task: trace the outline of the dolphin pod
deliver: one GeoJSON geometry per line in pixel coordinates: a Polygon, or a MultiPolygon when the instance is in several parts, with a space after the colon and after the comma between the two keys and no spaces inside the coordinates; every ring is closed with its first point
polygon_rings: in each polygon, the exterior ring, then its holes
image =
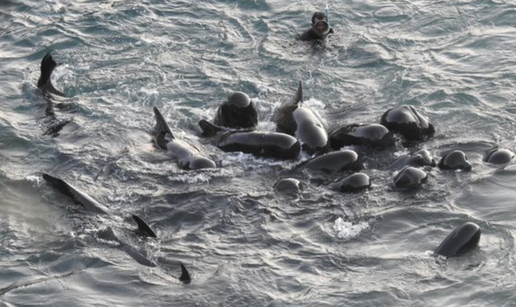
{"type": "MultiPolygon", "coordinates": [[[[86,210],[93,213],[104,215],[110,215],[109,209],[105,206],[101,204],[88,195],[61,179],[44,173],[42,176],[44,180],[63,194],[70,198],[75,203],[80,205],[86,210]]],[[[138,250],[119,239],[111,227],[107,227],[107,228],[99,232],[99,237],[103,239],[113,241],[119,243],[119,248],[126,252],[130,256],[141,265],[152,267],[156,267],[157,265],[139,252],[138,250]]],[[[157,236],[150,226],[140,217],[136,215],[131,216],[138,226],[135,233],[142,236],[156,238],[157,236]]],[[[185,266],[181,263],[181,269],[182,273],[178,279],[182,282],[190,284],[191,278],[185,266]]]]}
{"type": "MultiPolygon", "coordinates": [[[[367,146],[375,148],[388,148],[396,142],[396,134],[409,141],[423,141],[435,135],[435,127],[413,107],[404,105],[390,109],[383,114],[379,124],[347,124],[336,127],[328,133],[318,115],[303,103],[303,86],[300,82],[294,98],[277,109],[272,119],[276,124],[277,132],[267,132],[253,131],[257,125],[257,115],[254,103],[245,93],[235,92],[218,108],[213,124],[203,119],[199,123],[204,137],[211,137],[215,146],[226,152],[239,151],[261,157],[291,160],[298,160],[301,150],[313,156],[297,164],[294,169],[302,169],[329,174],[356,172],[364,169],[360,155],[353,150],[346,149],[340,150],[344,146],[367,146]]],[[[438,166],[441,170],[471,170],[471,165],[462,151],[456,150],[445,153],[437,164],[428,151],[423,149],[402,157],[391,163],[387,169],[400,170],[393,179],[395,189],[410,189],[419,187],[428,180],[428,173],[418,168],[438,166]]],[[[202,154],[197,147],[175,137],[162,114],[157,108],[153,108],[156,123],[153,132],[157,146],[166,151],[176,160],[179,168],[192,171],[216,167],[215,162],[202,154]]],[[[460,255],[474,248],[479,243],[481,231],[479,226],[473,223],[465,223],[450,233],[434,251],[436,255],[451,257],[460,255]]],[[[37,86],[48,101],[47,115],[57,122],[48,130],[48,134],[55,135],[70,121],[57,121],[50,95],[65,96],[63,92],[56,89],[51,82],[51,75],[58,65],[48,52],[41,61],[41,73],[37,86]]],[[[88,211],[96,214],[111,215],[108,208],[77,188],[61,179],[43,173],[43,179],[55,188],[88,211]]],[[[328,186],[340,192],[360,192],[371,187],[370,177],[362,173],[350,173],[328,186]]],[[[155,268],[155,263],[140,253],[137,249],[121,240],[109,226],[100,233],[101,237],[116,242],[120,248],[140,264],[155,268]]],[[[509,149],[497,149],[487,153],[484,161],[491,164],[505,165],[513,161],[514,155],[509,149]]],[[[302,189],[301,182],[294,178],[286,178],[274,184],[274,189],[279,193],[290,193],[299,194],[302,189]]],[[[137,215],[132,215],[133,219],[137,225],[136,233],[146,237],[157,238],[156,234],[148,224],[137,215]]],[[[181,275],[177,278],[184,283],[191,283],[191,277],[185,266],[181,264],[181,275]]]]}

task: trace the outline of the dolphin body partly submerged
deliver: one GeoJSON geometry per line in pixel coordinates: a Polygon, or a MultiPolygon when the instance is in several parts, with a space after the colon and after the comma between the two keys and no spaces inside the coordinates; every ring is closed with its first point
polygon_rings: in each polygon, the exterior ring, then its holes
{"type": "Polygon", "coordinates": [[[310,109],[303,105],[303,91],[302,82],[300,82],[298,89],[294,98],[291,102],[285,104],[278,108],[273,119],[277,126],[277,131],[288,134],[297,138],[301,144],[302,148],[309,154],[320,154],[328,152],[330,150],[328,134],[319,117],[310,109]]]}
{"type": "Polygon", "coordinates": [[[46,135],[57,136],[64,126],[71,122],[71,120],[58,119],[55,113],[54,108],[54,104],[51,96],[53,95],[65,97],[64,93],[56,89],[53,85],[51,81],[51,77],[53,72],[58,65],[52,57],[49,51],[43,58],[41,62],[40,68],[41,72],[38,81],[37,86],[43,95],[47,103],[47,106],[45,110],[45,114],[49,120],[49,126],[43,134],[46,135]]]}
{"type": "Polygon", "coordinates": [[[186,170],[194,170],[208,168],[215,168],[216,166],[215,161],[203,156],[197,148],[185,142],[174,137],[163,116],[157,108],[154,108],[154,111],[156,119],[156,124],[154,131],[157,145],[162,149],[167,150],[177,161],[179,168],[186,170]]]}
{"type": "MultiPolygon", "coordinates": [[[[43,174],[43,179],[55,188],[81,206],[86,210],[97,214],[106,215],[110,215],[109,209],[85,193],[61,179],[47,174],[43,174]]],[[[126,252],[130,256],[141,265],[152,267],[158,266],[152,261],[146,257],[135,248],[118,238],[111,227],[107,227],[107,228],[99,232],[99,237],[105,240],[113,241],[119,244],[119,248],[126,252]]],[[[139,235],[147,237],[158,237],[152,229],[142,218],[136,215],[131,216],[138,226],[135,232],[139,235]]],[[[179,278],[180,281],[186,283],[190,283],[191,278],[185,266],[181,263],[181,270],[182,272],[179,278]]]]}

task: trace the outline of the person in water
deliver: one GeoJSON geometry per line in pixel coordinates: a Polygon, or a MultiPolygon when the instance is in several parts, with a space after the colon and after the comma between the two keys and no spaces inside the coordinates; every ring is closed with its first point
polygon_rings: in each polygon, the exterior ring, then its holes
{"type": "Polygon", "coordinates": [[[334,33],[333,29],[329,26],[326,14],[322,12],[316,12],[312,17],[312,27],[308,30],[303,33],[299,38],[302,41],[306,41],[321,40],[326,38],[330,34],[334,33]]]}

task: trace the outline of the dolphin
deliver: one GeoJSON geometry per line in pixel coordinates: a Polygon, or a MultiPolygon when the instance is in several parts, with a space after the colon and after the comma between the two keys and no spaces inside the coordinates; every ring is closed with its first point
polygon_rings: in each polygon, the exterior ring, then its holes
{"type": "Polygon", "coordinates": [[[49,119],[49,126],[43,135],[57,136],[64,126],[71,122],[71,120],[59,119],[57,117],[54,110],[54,104],[51,98],[51,94],[59,96],[65,97],[64,93],[56,89],[53,85],[51,81],[51,76],[53,72],[58,65],[52,57],[49,51],[44,57],[41,62],[40,68],[41,72],[38,81],[37,86],[43,95],[47,103],[47,106],[45,110],[45,114],[49,119]]]}
{"type": "Polygon", "coordinates": [[[201,155],[199,149],[179,139],[175,138],[164,118],[160,111],[154,107],[154,111],[156,119],[156,124],[154,131],[157,145],[162,149],[167,150],[177,161],[179,168],[187,170],[194,170],[208,168],[215,168],[216,166],[214,161],[201,155]]]}
{"type": "Polygon", "coordinates": [[[302,147],[308,154],[319,154],[328,152],[330,148],[329,143],[328,134],[319,117],[310,109],[304,106],[303,105],[303,88],[301,80],[298,89],[293,100],[292,101],[281,106],[274,115],[273,119],[277,126],[277,131],[288,134],[297,138],[302,145],[302,147]]]}
{"type": "Polygon", "coordinates": [[[481,233],[480,227],[476,223],[468,222],[458,227],[446,237],[434,252],[437,255],[448,257],[457,256],[466,252],[472,249],[477,246],[480,239],[481,233]]]}

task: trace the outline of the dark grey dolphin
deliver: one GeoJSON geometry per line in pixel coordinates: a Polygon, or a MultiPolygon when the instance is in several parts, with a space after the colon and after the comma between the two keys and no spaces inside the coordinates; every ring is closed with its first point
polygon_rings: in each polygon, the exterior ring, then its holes
{"type": "Polygon", "coordinates": [[[407,155],[402,156],[391,162],[387,169],[391,170],[395,170],[400,169],[408,165],[410,166],[419,167],[428,166],[435,167],[436,163],[428,150],[422,149],[407,155]]]}
{"type": "Polygon", "coordinates": [[[294,178],[282,178],[275,183],[273,188],[276,192],[284,194],[295,194],[299,193],[302,189],[302,186],[300,181],[294,178]]]}
{"type": "Polygon", "coordinates": [[[109,209],[92,198],[88,195],[61,179],[52,176],[47,174],[43,174],[43,179],[57,189],[62,193],[71,198],[75,203],[80,205],[88,211],[101,214],[109,214],[109,209]]]}
{"type": "Polygon", "coordinates": [[[321,172],[328,173],[336,173],[346,171],[358,171],[364,168],[359,156],[355,151],[351,150],[343,150],[341,151],[335,151],[331,152],[306,160],[299,164],[296,168],[303,168],[308,170],[321,172]]]}
{"type": "MultiPolygon", "coordinates": [[[[47,174],[43,174],[43,178],[62,193],[71,198],[76,203],[82,206],[89,211],[100,214],[110,214],[107,208],[86,194],[61,179],[51,176],[47,174]]],[[[122,241],[114,232],[111,227],[107,227],[107,228],[99,232],[98,235],[101,239],[113,241],[118,243],[120,248],[124,251],[140,264],[151,267],[156,267],[155,263],[146,257],[135,248],[122,241]]],[[[155,233],[147,223],[141,218],[133,214],[133,218],[138,226],[136,233],[145,236],[152,237],[156,237],[155,233]]],[[[181,264],[182,275],[178,279],[185,283],[190,283],[191,279],[189,274],[185,267],[181,264]]]]}
{"type": "Polygon", "coordinates": [[[410,189],[419,187],[428,180],[428,174],[422,170],[411,166],[405,166],[393,179],[395,189],[410,189]]]}
{"type": "Polygon", "coordinates": [[[434,252],[435,254],[447,257],[457,256],[466,252],[472,249],[477,246],[480,239],[481,233],[480,227],[476,224],[471,222],[467,222],[457,228],[447,236],[437,248],[434,252]]]}
{"type": "Polygon", "coordinates": [[[154,262],[150,260],[135,248],[127,244],[120,239],[118,237],[110,226],[98,233],[98,237],[104,240],[113,241],[119,244],[119,247],[129,255],[140,264],[146,266],[151,267],[155,267],[157,266],[154,262]]]}
{"type": "Polygon", "coordinates": [[[187,170],[194,170],[208,168],[215,168],[216,166],[215,162],[208,158],[202,156],[199,149],[185,142],[174,137],[164,118],[157,108],[154,108],[154,111],[156,119],[156,125],[154,131],[157,145],[171,154],[177,161],[179,168],[187,170]]]}
{"type": "Polygon", "coordinates": [[[509,164],[514,159],[515,155],[512,151],[508,149],[495,147],[495,148],[490,149],[486,154],[483,160],[487,163],[498,166],[504,166],[509,164]]]}
{"type": "Polygon", "coordinates": [[[281,106],[276,112],[273,119],[277,126],[277,131],[288,134],[297,138],[306,152],[310,154],[319,153],[325,153],[329,151],[328,136],[327,132],[318,116],[310,109],[304,106],[303,105],[303,91],[302,82],[300,82],[298,89],[294,98],[292,101],[281,106]]]}
{"type": "Polygon", "coordinates": [[[222,150],[228,152],[240,152],[249,153],[261,157],[292,160],[298,158],[300,151],[300,144],[297,139],[285,133],[271,132],[261,132],[249,130],[229,130],[211,123],[205,120],[200,120],[199,125],[203,131],[203,136],[210,137],[214,137],[216,146],[222,150]]]}
{"type": "Polygon", "coordinates": [[[64,126],[72,121],[70,120],[58,119],[55,113],[54,108],[54,104],[51,98],[51,94],[61,96],[65,96],[62,92],[56,89],[53,85],[51,81],[51,76],[54,70],[58,65],[52,57],[49,51],[44,57],[41,62],[40,69],[41,71],[37,86],[45,98],[47,105],[45,110],[45,114],[49,120],[48,127],[44,134],[45,135],[57,136],[64,126]]]}
{"type": "Polygon", "coordinates": [[[254,104],[247,94],[240,92],[235,92],[229,96],[227,101],[223,102],[218,109],[214,121],[216,125],[225,127],[242,129],[240,128],[250,128],[254,129],[258,123],[258,115],[254,104]]]}
{"type": "Polygon", "coordinates": [[[407,105],[402,105],[391,109],[390,109],[383,114],[381,118],[381,124],[388,128],[391,131],[399,133],[410,141],[420,141],[432,136],[435,132],[434,126],[425,118],[419,113],[415,107],[407,105]]]}
{"type": "Polygon", "coordinates": [[[53,72],[58,65],[52,57],[49,51],[42,60],[40,68],[41,72],[37,85],[40,90],[45,93],[49,93],[60,96],[65,96],[63,92],[56,90],[51,81],[51,76],[53,72]]]}
{"type": "Polygon", "coordinates": [[[339,180],[330,184],[329,187],[332,189],[337,190],[341,192],[359,192],[363,190],[371,187],[371,182],[369,176],[363,173],[354,173],[339,180]]]}
{"type": "Polygon", "coordinates": [[[345,146],[354,145],[363,145],[378,148],[382,148],[394,145],[395,141],[392,131],[391,133],[385,126],[378,124],[353,124],[336,127],[329,132],[329,138],[331,146],[335,151],[345,146]]]}
{"type": "Polygon", "coordinates": [[[472,168],[472,166],[464,152],[459,150],[453,150],[444,154],[440,160],[437,166],[441,169],[450,170],[459,170],[470,171],[472,168]]]}

